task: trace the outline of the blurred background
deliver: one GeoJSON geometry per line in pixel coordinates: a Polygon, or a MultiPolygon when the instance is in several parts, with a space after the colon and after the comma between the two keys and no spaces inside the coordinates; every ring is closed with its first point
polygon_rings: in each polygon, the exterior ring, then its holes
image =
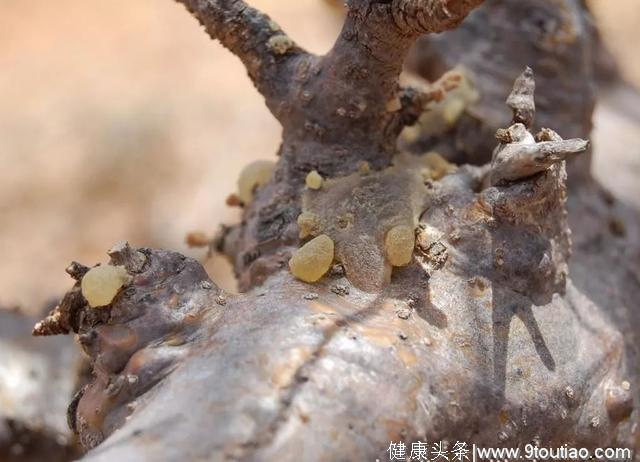
{"type": "MultiPolygon", "coordinates": [[[[74,259],[89,265],[106,260],[106,250],[123,238],[135,245],[173,249],[205,260],[205,250],[187,250],[185,234],[198,229],[212,234],[220,223],[237,221],[240,212],[225,205],[225,197],[235,190],[235,182],[242,165],[259,158],[273,159],[279,143],[280,129],[253,88],[239,61],[218,44],[211,41],[184,8],[170,0],[1,0],[0,9],[0,307],[18,307],[33,314],[68,289],[72,282],[63,270],[74,259]]],[[[329,49],[339,30],[341,10],[323,0],[252,0],[252,4],[273,16],[303,47],[320,54],[329,49]]],[[[589,2],[609,47],[628,82],[640,87],[640,56],[636,48],[640,38],[640,2],[636,0],[594,0],[589,2]]],[[[629,143],[628,155],[614,163],[628,173],[627,177],[605,174],[614,162],[596,149],[595,173],[614,191],[637,203],[638,186],[627,184],[640,173],[640,146],[631,144],[639,129],[633,125],[622,131],[634,136],[615,140],[622,146],[629,143]]],[[[214,280],[228,290],[235,289],[228,263],[216,256],[205,263],[214,280]]],[[[594,137],[597,144],[601,128],[624,123],[598,108],[594,137]]]]}

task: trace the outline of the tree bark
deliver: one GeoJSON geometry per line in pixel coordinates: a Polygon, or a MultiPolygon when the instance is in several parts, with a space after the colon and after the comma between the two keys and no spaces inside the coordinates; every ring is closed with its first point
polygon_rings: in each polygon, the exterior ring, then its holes
{"type": "MultiPolygon", "coordinates": [[[[280,157],[271,182],[256,189],[239,225],[227,231],[218,244],[233,260],[244,294],[229,296],[216,287],[197,262],[167,251],[116,246],[111,252],[111,265],[125,267],[128,279],[108,307],[90,308],[82,282],[89,269],[76,264],[67,271],[78,282],[54,311],[34,328],[37,335],[75,332],[93,364],[94,378],[75,398],[69,410],[72,426],[89,452],[87,460],[386,460],[389,442],[446,441],[513,447],[535,442],[544,447],[580,447],[633,446],[637,440],[638,357],[632,330],[640,324],[632,308],[640,289],[623,265],[634,261],[620,251],[627,244],[637,253],[637,242],[602,241],[607,205],[595,182],[585,177],[569,199],[575,214],[568,218],[565,160],[588,149],[586,140],[564,139],[548,128],[535,133],[534,79],[531,69],[521,74],[512,90],[499,91],[505,78],[512,82],[525,68],[513,60],[541,62],[539,51],[520,53],[518,46],[499,55],[499,47],[523,36],[513,29],[522,12],[516,2],[489,2],[469,18],[475,27],[509,24],[500,39],[463,30],[446,41],[454,51],[470,43],[496,51],[487,58],[494,71],[482,75],[482,65],[471,65],[484,104],[502,105],[501,126],[489,115],[478,116],[483,126],[504,129],[478,145],[473,166],[459,151],[457,167],[428,156],[400,154],[395,144],[402,128],[461,81],[455,76],[422,92],[399,87],[398,78],[408,49],[422,33],[440,32],[456,26],[480,1],[351,0],[343,32],[327,56],[312,56],[293,44],[270,20],[241,1],[182,1],[210,33],[244,61],[255,84],[284,128],[280,157]],[[316,283],[305,283],[292,277],[286,264],[302,243],[322,233],[335,245],[333,268],[316,283]],[[393,266],[388,235],[399,226],[415,230],[409,265],[393,266]],[[319,189],[305,187],[305,177],[314,169],[325,179],[319,189]],[[300,213],[313,217],[313,226],[301,237],[300,213]],[[497,57],[518,68],[517,73],[500,69],[497,57]],[[572,264],[569,221],[574,222],[574,259],[572,264]],[[605,297],[593,291],[605,291],[604,280],[617,287],[605,297]]],[[[544,123],[564,134],[589,115],[593,105],[577,106],[570,101],[558,113],[544,104],[544,123]]],[[[593,64],[581,59],[581,67],[560,69],[557,75],[570,81],[591,78],[577,73],[593,64]]],[[[438,141],[441,145],[467,135],[461,120],[438,141]]],[[[545,20],[559,13],[546,4],[535,11],[545,20]]],[[[640,219],[627,210],[628,227],[637,229],[640,219]]],[[[550,53],[547,58],[559,67],[564,55],[550,53]]],[[[588,40],[583,30],[576,30],[576,41],[588,40]]]]}

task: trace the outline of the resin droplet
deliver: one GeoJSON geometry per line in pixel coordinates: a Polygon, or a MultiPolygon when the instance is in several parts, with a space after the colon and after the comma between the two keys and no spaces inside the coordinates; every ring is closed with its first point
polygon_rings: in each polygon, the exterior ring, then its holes
{"type": "Polygon", "coordinates": [[[371,173],[371,168],[369,162],[365,161],[361,162],[360,162],[358,166],[358,170],[361,175],[366,175],[370,173],[371,173]]]}
{"type": "Polygon", "coordinates": [[[436,152],[431,151],[423,156],[423,161],[429,170],[429,174],[433,180],[438,180],[448,174],[453,173],[457,170],[457,165],[449,163],[446,159],[436,152]]]}
{"type": "Polygon", "coordinates": [[[387,234],[385,240],[385,248],[387,257],[392,266],[404,266],[410,263],[411,261],[415,244],[415,235],[414,231],[411,227],[404,225],[400,225],[392,228],[387,234]]]}
{"type": "Polygon", "coordinates": [[[91,307],[102,307],[110,304],[127,280],[127,272],[123,266],[114,266],[106,265],[92,268],[86,273],[81,282],[81,289],[84,297],[91,307]]]}
{"type": "Polygon", "coordinates": [[[315,170],[313,170],[307,175],[306,180],[306,184],[308,188],[316,190],[321,188],[323,184],[323,179],[321,175],[315,170]]]}
{"type": "Polygon", "coordinates": [[[248,204],[252,201],[255,189],[256,188],[265,184],[271,179],[275,165],[273,161],[259,160],[261,161],[256,161],[244,167],[240,174],[238,181],[238,195],[240,199],[244,204],[248,204]]]}
{"type": "Polygon", "coordinates": [[[321,220],[319,216],[313,213],[309,212],[303,212],[298,216],[297,222],[299,229],[299,237],[303,239],[310,236],[315,236],[319,235],[322,231],[322,225],[321,220]]]}
{"type": "Polygon", "coordinates": [[[306,282],[316,282],[330,269],[334,256],[334,243],[332,239],[326,235],[320,235],[307,243],[295,252],[289,262],[290,269],[293,275],[299,279],[306,282]]]}
{"type": "Polygon", "coordinates": [[[295,46],[293,41],[289,37],[284,34],[278,34],[270,37],[267,43],[267,47],[274,53],[278,55],[282,55],[287,53],[291,49],[295,46]]]}
{"type": "Polygon", "coordinates": [[[402,103],[399,97],[395,97],[387,102],[385,107],[387,112],[391,113],[400,111],[402,108],[402,103]]]}

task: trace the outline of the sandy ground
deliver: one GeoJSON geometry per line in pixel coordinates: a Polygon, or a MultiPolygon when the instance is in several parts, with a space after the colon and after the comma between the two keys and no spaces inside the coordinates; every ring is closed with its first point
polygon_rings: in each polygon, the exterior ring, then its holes
{"type": "MultiPolygon", "coordinates": [[[[172,248],[203,259],[204,252],[186,249],[184,234],[191,230],[213,231],[219,223],[237,221],[238,212],[225,206],[224,198],[235,189],[235,180],[242,166],[255,158],[273,158],[279,141],[279,128],[252,87],[238,60],[209,39],[182,7],[169,0],[57,0],[1,0],[0,9],[0,306],[21,306],[33,312],[68,288],[71,282],[63,270],[73,258],[90,265],[106,259],[105,251],[121,238],[136,245],[172,248]]],[[[268,12],[302,45],[317,53],[327,51],[339,30],[339,14],[319,0],[254,0],[250,3],[268,12]]],[[[640,38],[640,2],[633,0],[606,1],[593,1],[604,25],[605,35],[629,79],[640,83],[640,59],[627,48],[640,38]]],[[[229,290],[235,288],[226,263],[217,257],[206,264],[214,279],[229,290]]]]}

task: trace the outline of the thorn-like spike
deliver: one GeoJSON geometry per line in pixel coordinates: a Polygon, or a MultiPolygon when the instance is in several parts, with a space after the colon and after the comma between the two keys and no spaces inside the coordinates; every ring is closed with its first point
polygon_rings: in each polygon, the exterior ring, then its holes
{"type": "Polygon", "coordinates": [[[534,100],[535,86],[534,73],[530,67],[526,67],[523,73],[516,78],[511,94],[507,97],[506,104],[513,110],[513,115],[512,124],[519,123],[524,124],[527,128],[531,128],[535,117],[535,104],[534,100]]]}
{"type": "Polygon", "coordinates": [[[80,281],[89,270],[90,268],[75,261],[73,261],[65,270],[67,274],[69,274],[75,281],[80,281]]]}
{"type": "Polygon", "coordinates": [[[580,139],[571,139],[558,141],[547,141],[531,144],[508,144],[499,151],[492,165],[492,172],[491,181],[493,185],[506,181],[514,181],[532,176],[549,168],[554,164],[565,160],[572,155],[581,153],[587,150],[590,142],[580,139]]]}

